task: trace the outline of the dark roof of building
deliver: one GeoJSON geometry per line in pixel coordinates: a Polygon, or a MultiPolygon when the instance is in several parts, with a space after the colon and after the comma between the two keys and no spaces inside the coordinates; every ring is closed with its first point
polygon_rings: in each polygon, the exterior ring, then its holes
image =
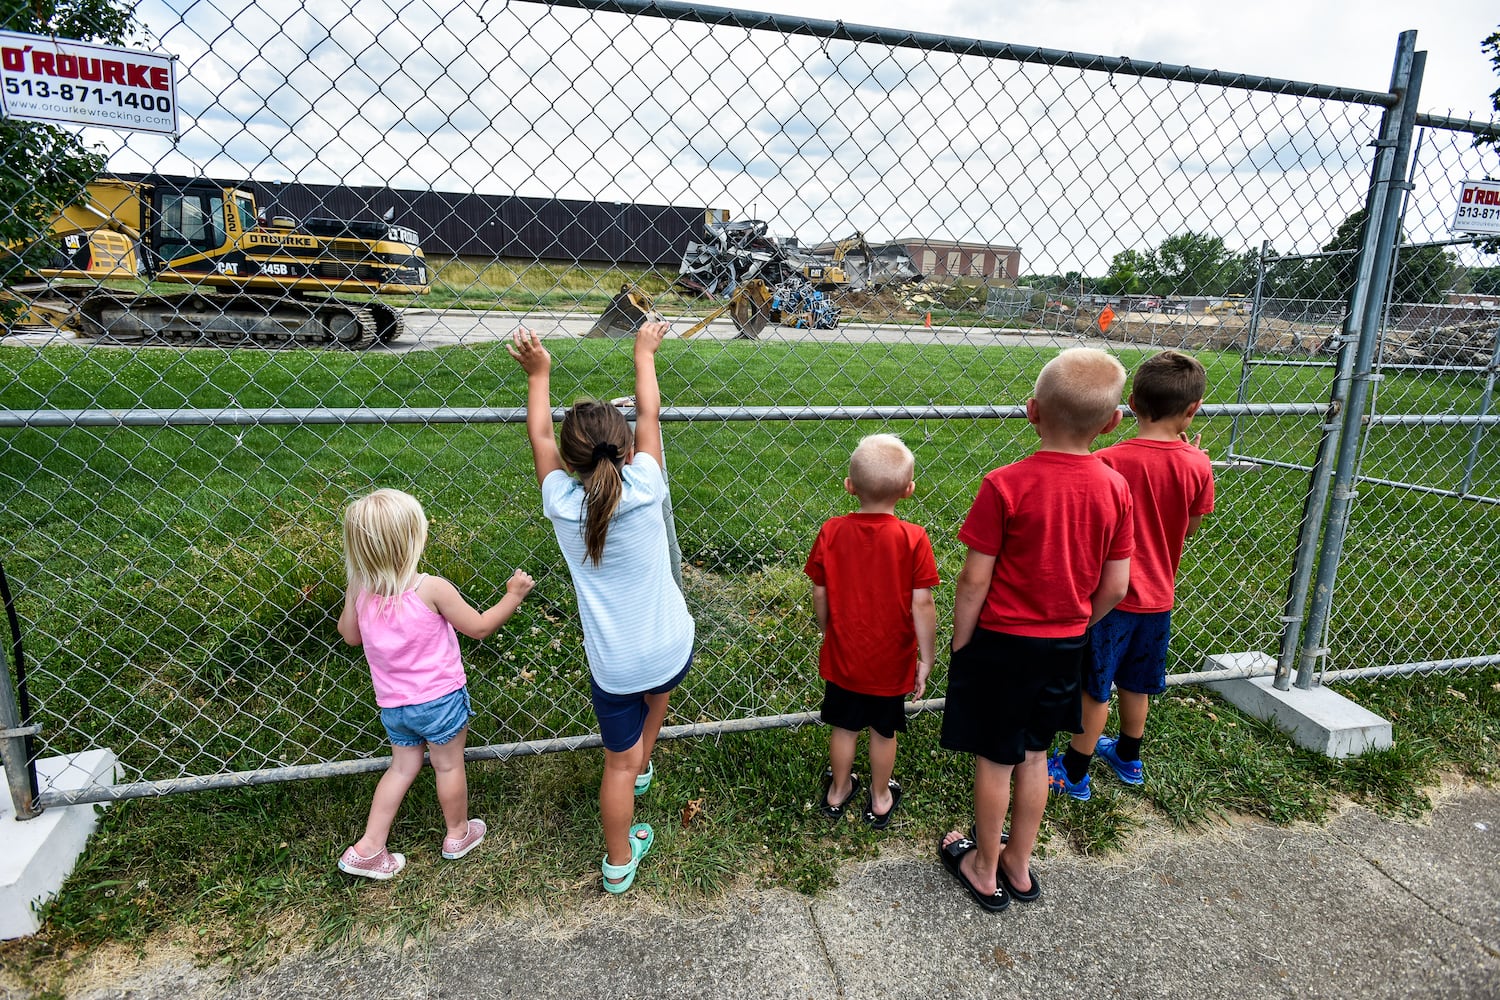
{"type": "Polygon", "coordinates": [[[370,186],[215,180],[221,185],[251,192],[264,215],[378,221],[390,213],[390,223],[414,229],[426,254],[595,261],[617,263],[678,264],[688,241],[701,235],[705,209],[701,206],[689,207],[452,192],[426,191],[370,186]]]}

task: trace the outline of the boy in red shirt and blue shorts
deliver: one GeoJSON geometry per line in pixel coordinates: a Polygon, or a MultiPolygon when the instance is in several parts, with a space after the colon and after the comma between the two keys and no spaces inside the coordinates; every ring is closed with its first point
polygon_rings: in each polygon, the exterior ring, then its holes
{"type": "Polygon", "coordinates": [[[914,457],[895,435],[879,434],[863,438],[852,455],[844,488],[859,499],[859,511],[829,520],[822,527],[804,568],[812,582],[815,609],[824,638],[818,667],[826,685],[821,719],[832,727],[829,764],[820,793],[820,812],[840,820],[860,787],[852,768],[859,732],[868,728],[871,785],[865,800],[864,821],[875,829],[886,829],[903,793],[893,775],[897,733],[906,731],[905,698],[922,696],[935,656],[936,614],[931,589],[940,582],[930,541],[923,528],[895,517],[895,503],[913,495],[914,457]]]}
{"type": "Polygon", "coordinates": [[[1092,796],[1088,766],[1096,752],[1125,784],[1139,786],[1144,780],[1140,751],[1151,696],[1165,692],[1167,653],[1176,577],[1184,544],[1214,507],[1214,481],[1210,458],[1186,433],[1207,389],[1204,367],[1190,355],[1168,350],[1145,360],[1135,372],[1129,404],[1138,419],[1138,435],[1097,452],[1099,459],[1123,475],[1132,490],[1135,548],[1126,598],[1091,629],[1091,655],[1085,662],[1083,732],[1073,737],[1067,750],[1049,759],[1050,790],[1086,801],[1092,796]],[[1120,737],[1101,736],[1107,722],[1112,685],[1119,694],[1120,737]]]}
{"type": "Polygon", "coordinates": [[[1026,412],[1042,443],[1032,456],[986,474],[958,537],[969,549],[955,592],[954,631],[941,746],[975,756],[973,839],[952,830],[937,847],[940,860],[981,908],[993,912],[1040,897],[1040,885],[1029,866],[1048,795],[1047,753],[1058,731],[1082,731],[1081,670],[1088,626],[1102,618],[1126,594],[1133,543],[1130,491],[1124,479],[1089,452],[1096,437],[1117,427],[1126,374],[1117,360],[1100,350],[1072,347],[1043,367],[1026,412]],[[1001,837],[1008,810],[1011,817],[1009,839],[1001,837]]]}

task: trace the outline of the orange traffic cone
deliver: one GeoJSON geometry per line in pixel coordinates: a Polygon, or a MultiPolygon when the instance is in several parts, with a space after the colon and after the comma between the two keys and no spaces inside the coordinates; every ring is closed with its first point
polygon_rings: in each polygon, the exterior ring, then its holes
{"type": "Polygon", "coordinates": [[[929,328],[932,326],[931,312],[927,312],[925,316],[925,326],[929,328]]]}

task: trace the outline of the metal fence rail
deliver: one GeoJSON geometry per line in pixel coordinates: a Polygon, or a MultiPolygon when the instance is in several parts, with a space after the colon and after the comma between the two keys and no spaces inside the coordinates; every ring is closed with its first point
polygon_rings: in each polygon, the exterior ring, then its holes
{"type": "MultiPolygon", "coordinates": [[[[220,16],[198,4],[148,28],[162,50],[178,56],[180,103],[191,112],[180,140],[86,131],[114,176],[211,177],[261,193],[260,215],[227,216],[256,234],[278,232],[277,182],[329,197],[309,211],[353,232],[436,233],[465,253],[422,258],[426,295],[384,293],[370,349],[184,346],[185,330],[231,312],[207,296],[162,307],[175,339],[128,340],[118,317],[75,333],[34,326],[0,340],[0,561],[10,579],[26,657],[29,719],[0,693],[0,741],[9,762],[109,746],[127,772],[118,788],[39,789],[44,805],[378,769],[386,762],[364,662],[334,632],[343,586],[338,520],[349,499],[382,485],[419,496],[433,523],[425,566],[483,602],[520,566],[540,581],[520,613],[494,640],[464,646],[475,707],[471,756],[502,757],[595,745],[574,595],[537,495],[523,432],[525,382],[500,343],[520,324],[541,330],[555,354],[554,403],[628,395],[629,352],[608,320],[626,289],[684,331],[727,302],[696,292],[653,245],[601,265],[561,256],[507,257],[515,246],[572,246],[586,220],[634,219],[627,206],[766,223],[741,250],[777,261],[780,293],[818,281],[824,312],[788,306],[752,340],[725,316],[661,351],[673,513],[700,651],[664,736],[805,724],[818,701],[817,634],[801,564],[822,520],[849,509],[840,485],[853,444],[871,431],[899,432],[916,453],[918,492],[900,511],[929,530],[946,580],[963,561],[956,533],[983,473],[1035,447],[1023,410],[1037,371],[1060,347],[1089,343],[1117,353],[1128,368],[1162,347],[1192,350],[1209,368],[1210,398],[1195,426],[1220,466],[1217,509],[1187,549],[1178,590],[1171,683],[1223,679],[1197,670],[1206,653],[1277,649],[1332,678],[1490,667],[1500,547],[1493,332],[1390,304],[1434,302],[1471,269],[1500,264],[1483,244],[1453,242],[1445,227],[1459,180],[1500,174],[1494,147],[1473,142],[1487,123],[1416,114],[1423,54],[1403,35],[1391,90],[1380,92],[737,10],[629,0],[510,3],[493,12],[423,0],[396,13],[295,7],[278,23],[237,25],[232,63],[220,16]],[[875,262],[905,256],[917,280],[879,279],[875,262]]],[[[341,243],[345,272],[378,263],[341,243]]],[[[729,251],[732,226],[694,236],[729,251]]],[[[629,246],[617,227],[589,245],[629,246]]]]}

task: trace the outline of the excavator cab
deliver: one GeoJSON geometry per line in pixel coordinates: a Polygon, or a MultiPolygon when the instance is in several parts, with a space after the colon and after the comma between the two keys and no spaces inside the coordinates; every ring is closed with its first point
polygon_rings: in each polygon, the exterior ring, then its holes
{"type": "MultiPolygon", "coordinates": [[[[154,217],[147,233],[147,244],[161,269],[171,268],[174,262],[181,260],[186,264],[226,247],[224,190],[216,185],[192,184],[180,189],[170,189],[157,185],[151,203],[154,217]]],[[[202,268],[183,267],[185,271],[207,270],[207,260],[202,268]]]]}

